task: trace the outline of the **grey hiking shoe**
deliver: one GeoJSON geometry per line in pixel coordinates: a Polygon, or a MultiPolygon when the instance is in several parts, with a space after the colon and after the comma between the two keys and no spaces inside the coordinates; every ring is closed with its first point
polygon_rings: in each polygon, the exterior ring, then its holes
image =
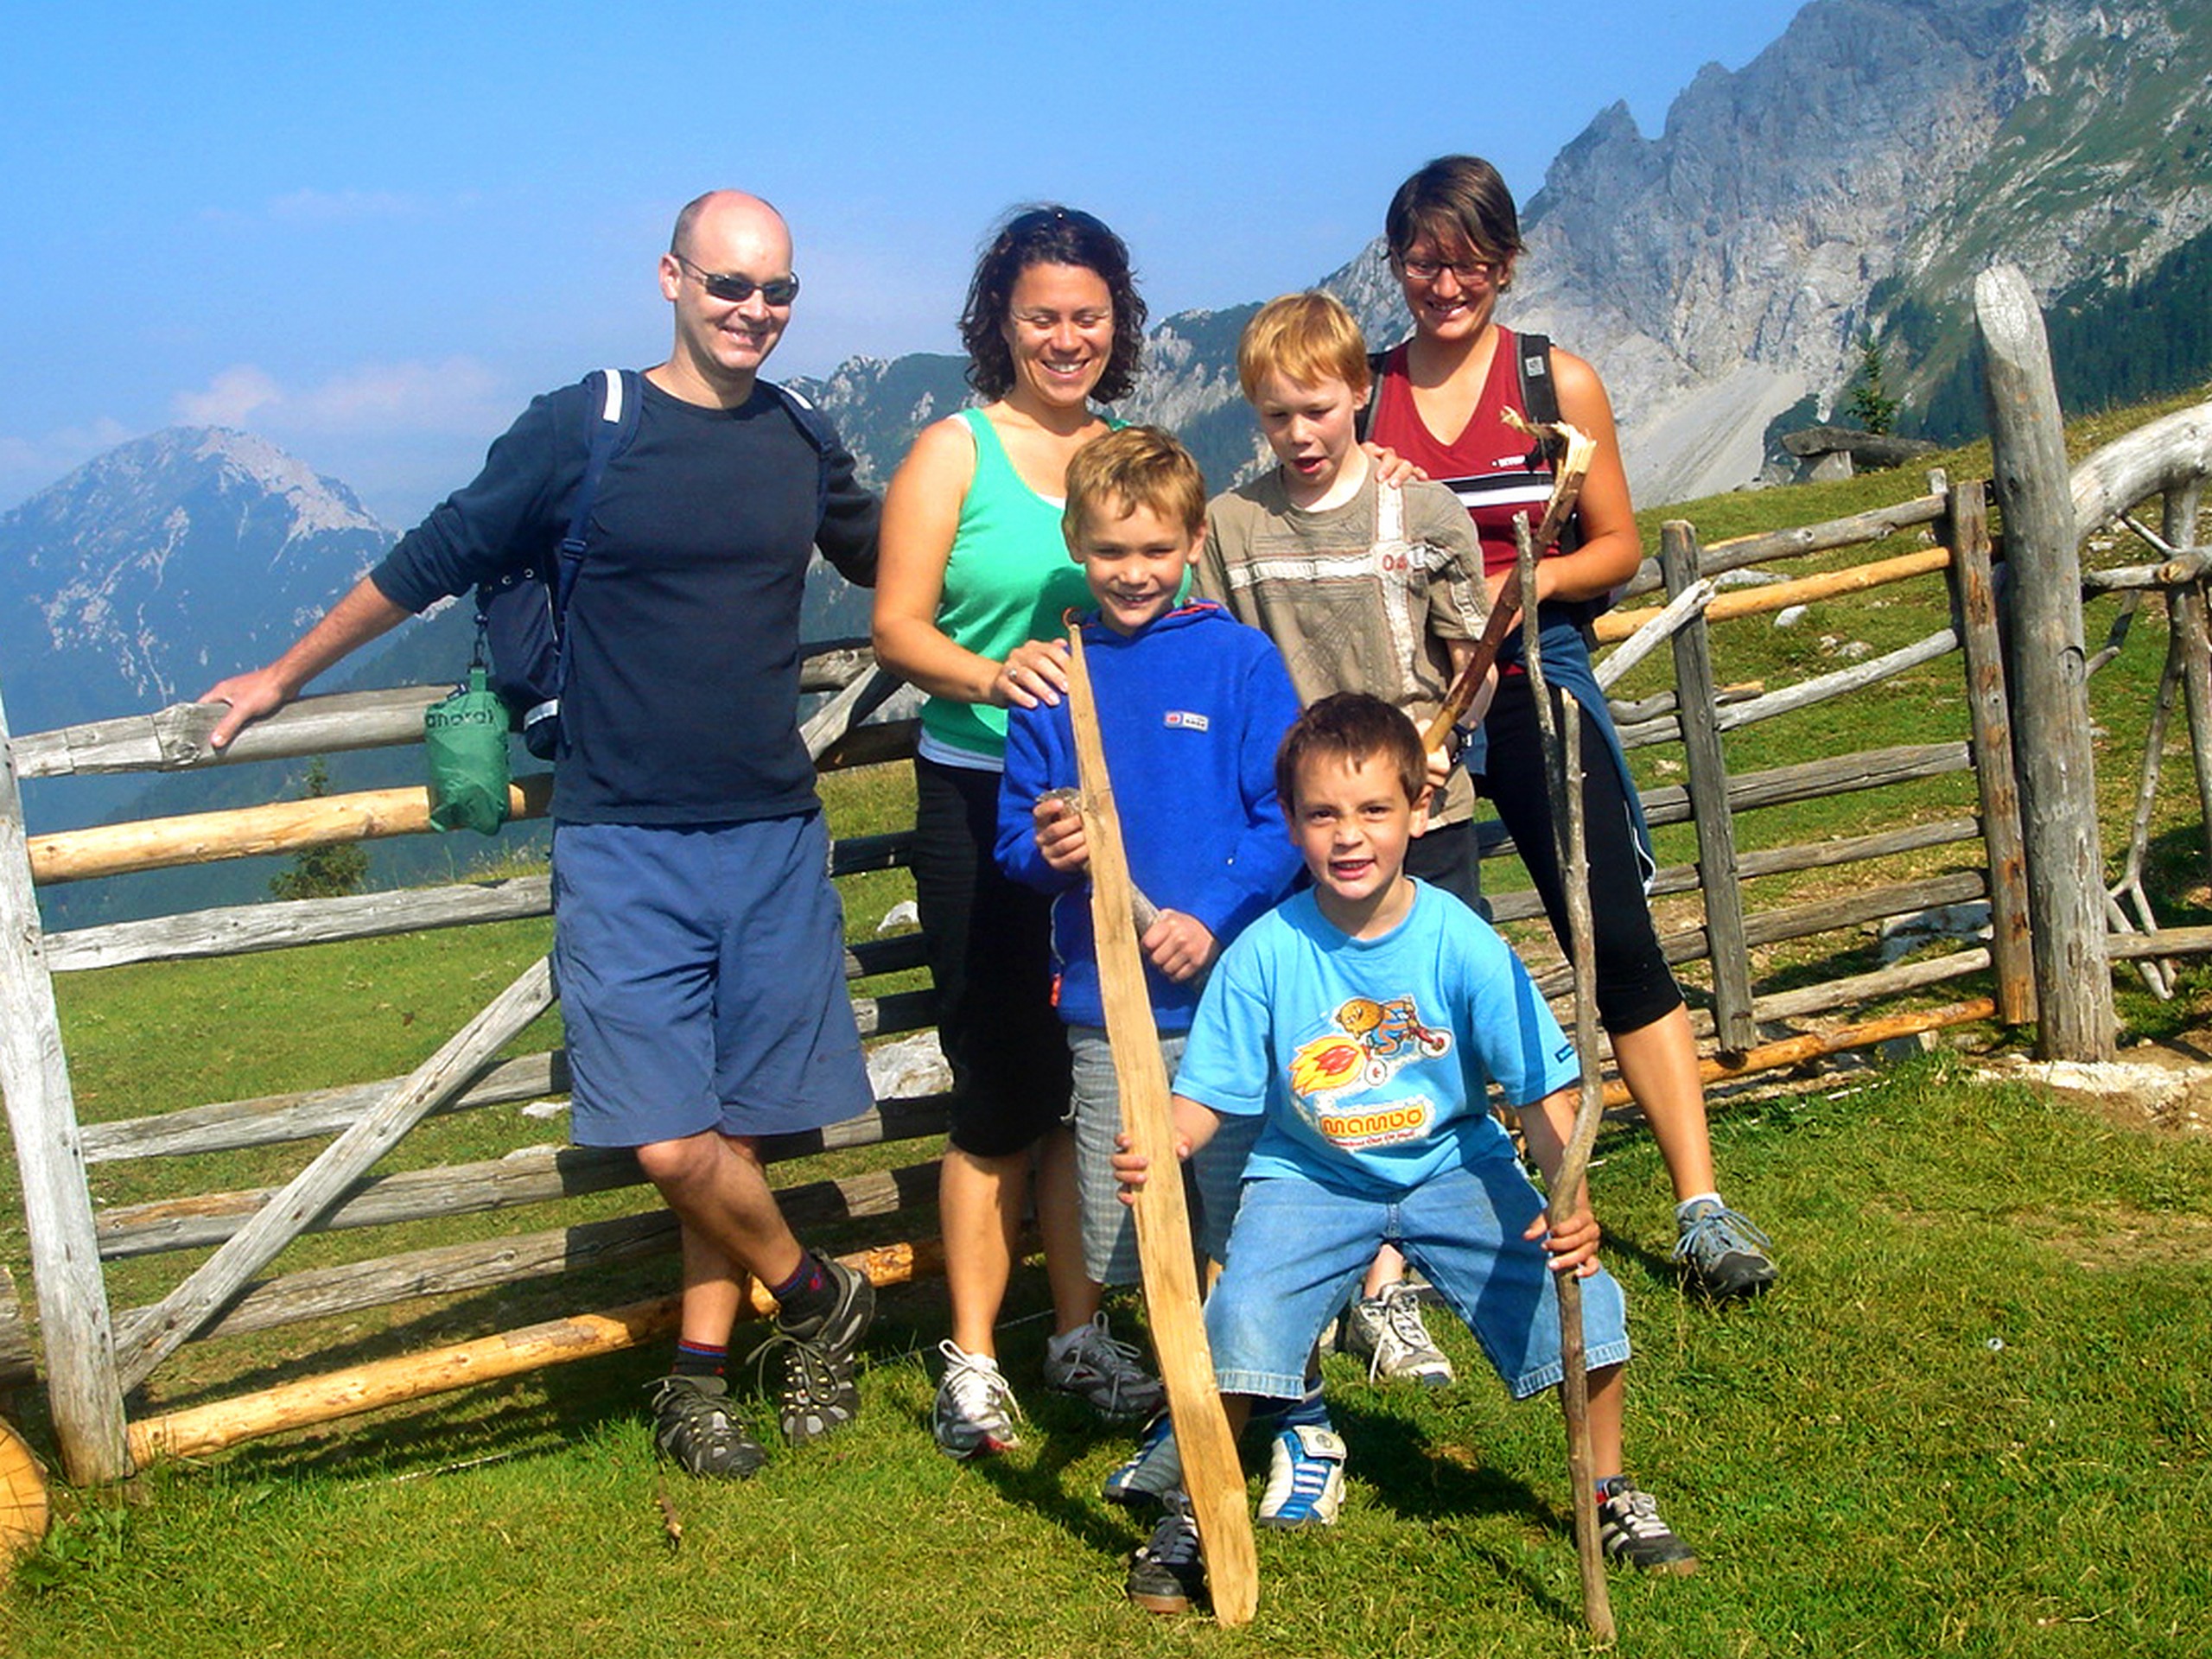
{"type": "Polygon", "coordinates": [[[1338,1340],[1341,1351],[1368,1360],[1370,1380],[1405,1379],[1429,1387],[1444,1387],[1455,1381],[1450,1359],[1438,1349],[1426,1329],[1419,1292],[1411,1283],[1402,1281],[1387,1286],[1374,1298],[1356,1299],[1346,1310],[1338,1340]]]}
{"type": "Polygon", "coordinates": [[[1768,1236],[1743,1215],[1712,1198],[1696,1200],[1678,1220],[1678,1238],[1672,1255],[1689,1287],[1716,1301],[1754,1295],[1773,1285],[1778,1273],[1768,1236]]]}
{"type": "Polygon", "coordinates": [[[677,1464],[695,1476],[744,1479],[757,1471],[766,1461],[766,1452],[730,1413],[726,1379],[720,1376],[671,1375],[650,1384],[656,1445],[677,1464]]]}
{"type": "Polygon", "coordinates": [[[1163,1409],[1166,1392],[1160,1380],[1144,1369],[1135,1345],[1119,1341],[1110,1336],[1106,1315],[1102,1312],[1071,1333],[1048,1340],[1042,1368],[1047,1387],[1084,1400],[1107,1422],[1142,1420],[1163,1409]]]}
{"type": "Polygon", "coordinates": [[[1679,1575],[1695,1572],[1698,1563],[1694,1552],[1671,1531],[1660,1517],[1653,1497],[1637,1488],[1630,1478],[1621,1474],[1602,1482],[1599,1513],[1601,1550],[1607,1558],[1641,1568],[1679,1575]]]}
{"type": "Polygon", "coordinates": [[[1021,1444],[1013,1423],[1021,1414],[1011,1389],[993,1357],[969,1353],[947,1338],[939,1344],[947,1364],[935,1398],[932,1416],[933,1436],[940,1452],[962,1459],[1001,1452],[1021,1444]]]}
{"type": "Polygon", "coordinates": [[[1134,1553],[1125,1586],[1129,1600],[1147,1611],[1165,1615],[1187,1612],[1205,1595],[1205,1574],[1198,1534],[1186,1495],[1178,1489],[1164,1496],[1165,1510],[1148,1541],[1134,1553]]]}
{"type": "Polygon", "coordinates": [[[1159,1502],[1181,1487],[1179,1454],[1169,1414],[1163,1409],[1147,1427],[1136,1450],[1106,1477],[1101,1496],[1107,1501],[1133,1508],[1159,1502]]]}
{"type": "Polygon", "coordinates": [[[780,1355],[783,1373],[777,1390],[779,1425],[787,1441],[795,1446],[810,1443],[855,1420],[861,1402],[853,1369],[858,1345],[874,1315],[875,1292],[866,1274],[836,1262],[824,1260],[823,1266],[838,1294],[830,1310],[795,1325],[779,1322],[776,1334],[760,1351],[761,1364],[772,1352],[780,1355]]]}

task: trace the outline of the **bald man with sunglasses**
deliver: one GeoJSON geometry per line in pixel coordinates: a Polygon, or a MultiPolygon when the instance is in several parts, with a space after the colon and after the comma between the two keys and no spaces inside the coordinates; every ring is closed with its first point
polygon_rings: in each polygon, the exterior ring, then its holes
{"type": "MultiPolygon", "coordinates": [[[[799,604],[815,546],[852,582],[874,585],[879,506],[824,424],[760,377],[798,294],[788,227],[765,200],[719,190],[683,207],[657,275],[674,318],[670,357],[621,385],[638,402],[635,431],[606,465],[566,615],[567,664],[553,799],[555,952],[572,1076],[572,1137],[578,1144],[630,1147],[681,1224],[683,1319],[674,1370],[651,1391],[658,1445],[695,1475],[743,1478],[766,1457],[728,1396],[723,1370],[746,1274],[778,1296],[779,1424],[790,1443],[805,1444],[850,1421],[859,1408],[854,1357],[874,1304],[866,1276],[800,1246],[766,1185],[758,1140],[851,1118],[873,1104],[842,975],[842,911],[827,876],[828,837],[798,722],[799,604]]],[[[548,558],[567,531],[604,398],[599,376],[540,397],[493,445],[478,479],[442,503],[293,647],[265,667],[222,681],[202,697],[231,705],[211,737],[218,749],[350,652],[439,600],[548,558]]]]}

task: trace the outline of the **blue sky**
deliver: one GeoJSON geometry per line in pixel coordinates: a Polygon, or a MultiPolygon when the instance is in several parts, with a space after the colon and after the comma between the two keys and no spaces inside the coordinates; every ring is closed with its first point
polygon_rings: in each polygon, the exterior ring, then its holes
{"type": "Polygon", "coordinates": [[[245,426],[357,487],[378,516],[403,526],[461,481],[529,396],[600,364],[658,361],[668,336],[652,268],[675,207],[704,187],[734,183],[769,195],[793,223],[804,291],[775,369],[820,374],[849,355],[957,349],[952,326],[977,243],[995,216],[1018,201],[1058,198],[1100,213],[1130,242],[1154,315],[1263,297],[1325,276],[1375,235],[1390,189],[1430,155],[1464,149],[1491,156],[1525,203],[1555,152],[1616,99],[1655,137],[1673,98],[1707,62],[1739,69],[1780,34],[1795,7],[1775,0],[1594,0],[1553,6],[1231,3],[855,4],[676,0],[652,9],[556,1],[302,8],[214,0],[194,8],[79,0],[14,10],[0,66],[0,125],[14,208],[0,255],[0,378],[13,392],[0,425],[0,511],[116,442],[180,422],[245,426]]]}

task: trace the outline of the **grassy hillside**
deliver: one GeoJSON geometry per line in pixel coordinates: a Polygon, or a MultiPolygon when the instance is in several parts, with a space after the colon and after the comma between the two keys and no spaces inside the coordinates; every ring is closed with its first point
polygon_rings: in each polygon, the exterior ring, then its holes
{"type": "MultiPolygon", "coordinates": [[[[124,1505],[63,1496],[67,1520],[0,1602],[0,1649],[36,1656],[301,1649],[320,1654],[747,1651],[1347,1654],[1574,1651],[1575,1580],[1555,1413],[1505,1403],[1464,1332],[1441,1333],[1465,1381],[1436,1396],[1377,1389],[1332,1357],[1330,1387],[1353,1451],[1351,1501],[1332,1532],[1263,1540],[1261,1621],[1243,1634],[1147,1618],[1120,1601],[1122,1566],[1143,1529],[1096,1497],[1128,1437],[1094,1427],[1036,1384],[1046,1296],[1034,1272],[1020,1276],[1006,1332],[1009,1372],[1031,1413],[1023,1450],[988,1467],[957,1468],[934,1452],[925,1427],[944,1300],[931,1285],[888,1293],[864,1381],[869,1410],[851,1434],[733,1489],[695,1484],[656,1465],[638,1405],[660,1352],[590,1361],[155,1474],[124,1505]]],[[[1665,1268],[1670,1214],[1656,1150],[1634,1128],[1609,1132],[1594,1181],[1640,1356],[1631,1372],[1630,1464],[1707,1560],[1694,1580],[1612,1582],[1624,1654],[2159,1654],[2192,1651],[2212,1578],[2194,1541],[2212,1490],[2205,1425],[2212,1144],[2113,1125],[2037,1093],[1976,1081],[1955,1055],[1883,1075],[1811,1077],[1718,1110],[1715,1144],[1732,1194],[1775,1232],[1786,1277],[1764,1304],[1720,1313],[1682,1300],[1665,1268]]],[[[80,1113],[88,1122],[406,1071],[545,946],[543,923],[70,977],[58,985],[80,1113]]],[[[512,1289],[188,1350],[135,1411],[658,1292],[671,1281],[660,1263],[550,1289],[512,1289]]],[[[1942,626],[1941,583],[1815,607],[1796,627],[1732,624],[1715,644],[1723,679],[1783,683],[1942,626]]],[[[1961,726],[1955,662],[1893,682],[1850,710],[1815,709],[1730,735],[1731,767],[1771,766],[1829,749],[1955,737],[1961,726]]],[[[2165,631],[2154,605],[2092,690],[2108,854],[2130,810],[2165,631]]],[[[1706,541],[1859,512],[1919,493],[1918,474],[1720,497],[1646,516],[1688,518],[1706,541]]],[[[2157,800],[2152,889],[2170,924],[2212,921],[2192,781],[2177,738],[2157,800]]],[[[1747,847],[1967,810],[1972,783],[1957,777],[1849,804],[1746,815],[1747,847]]],[[[283,1179],[311,1147],[195,1160],[195,1166],[95,1166],[97,1194],[109,1203],[283,1179]]],[[[561,1124],[508,1108],[435,1121],[404,1144],[386,1168],[483,1158],[560,1138],[561,1124]]],[[[902,767],[827,779],[833,823],[846,836],[892,828],[912,810],[902,767]]],[[[363,1238],[319,1235],[285,1255],[288,1269],[488,1230],[452,1222],[363,1238]]],[[[2202,1025],[2212,982],[2193,969],[2175,1005],[2122,988],[2132,1032],[2166,1036],[2202,1025]]],[[[864,936],[909,885],[895,872],[848,885],[849,926],[864,936]]],[[[499,1219],[499,1227],[544,1227],[645,1205],[634,1191],[499,1219]]],[[[117,1302],[145,1300],[191,1262],[157,1257],[115,1269],[117,1302]]],[[[0,1255],[28,1291],[11,1162],[0,1171],[0,1255]]],[[[2159,407],[2078,428],[2076,457],[2159,407]]],[[[1646,781],[1680,782],[1679,750],[1637,753],[1646,781]]],[[[1863,965],[1869,940],[1827,943],[1820,972],[1863,965]]],[[[1820,888],[1818,873],[1763,885],[1760,904],[1820,888]]],[[[1941,456],[1955,478],[1986,473],[1986,450],[1941,456]]],[[[1667,677],[1648,664],[1619,695],[1646,696],[1667,677]]],[[[2143,550],[2114,541],[2094,562],[2139,563],[2143,550]]],[[[1687,830],[1668,832],[1662,861],[1688,858],[1687,830]]],[[[2115,612],[2108,600],[2091,613],[2093,648],[2115,612]]]]}

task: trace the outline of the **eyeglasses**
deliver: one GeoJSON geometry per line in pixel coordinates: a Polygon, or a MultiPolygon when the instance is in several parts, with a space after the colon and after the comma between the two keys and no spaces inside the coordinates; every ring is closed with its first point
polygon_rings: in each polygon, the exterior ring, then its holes
{"type": "Polygon", "coordinates": [[[1400,257],[1397,261],[1398,268],[1404,276],[1413,280],[1426,283],[1433,282],[1446,270],[1450,270],[1461,285],[1472,289],[1486,287],[1495,281],[1502,267],[1502,261],[1446,261],[1400,257]]]}
{"type": "Polygon", "coordinates": [[[795,275],[758,283],[738,274],[709,272],[677,252],[671,255],[683,269],[693,274],[712,298],[740,305],[759,292],[769,307],[780,308],[791,305],[799,291],[800,283],[795,275]]]}

